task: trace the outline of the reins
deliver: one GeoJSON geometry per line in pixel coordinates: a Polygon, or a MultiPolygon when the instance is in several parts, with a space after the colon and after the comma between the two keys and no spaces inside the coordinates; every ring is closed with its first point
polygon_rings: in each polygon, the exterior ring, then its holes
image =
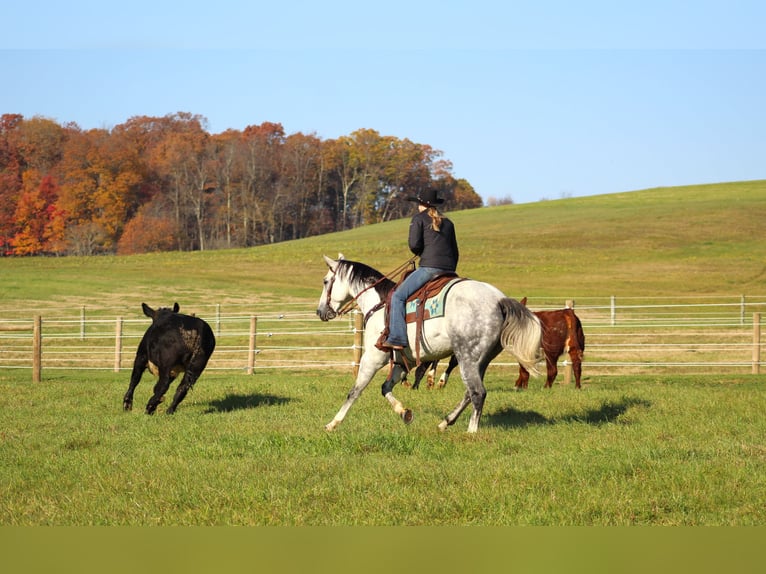
{"type": "MultiPolygon", "coordinates": [[[[354,306],[359,298],[367,291],[375,287],[386,279],[391,279],[405,270],[408,266],[413,265],[417,256],[414,255],[392,271],[384,275],[373,283],[363,289],[355,296],[339,308],[336,312],[337,316],[341,316],[349,312],[354,306]]],[[[331,295],[336,273],[334,270],[327,292],[327,303],[330,308],[331,295]]],[[[368,313],[368,315],[382,307],[386,303],[382,300],[375,308],[368,313]]],[[[364,318],[366,323],[367,317],[364,318]]]]}

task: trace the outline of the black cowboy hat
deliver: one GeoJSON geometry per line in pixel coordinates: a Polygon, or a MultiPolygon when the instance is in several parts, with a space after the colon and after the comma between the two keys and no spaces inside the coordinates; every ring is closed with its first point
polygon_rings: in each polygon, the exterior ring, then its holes
{"type": "Polygon", "coordinates": [[[427,206],[432,207],[438,204],[442,204],[444,201],[443,199],[437,197],[437,190],[433,189],[428,189],[415,196],[411,196],[406,199],[409,201],[413,201],[427,206]]]}

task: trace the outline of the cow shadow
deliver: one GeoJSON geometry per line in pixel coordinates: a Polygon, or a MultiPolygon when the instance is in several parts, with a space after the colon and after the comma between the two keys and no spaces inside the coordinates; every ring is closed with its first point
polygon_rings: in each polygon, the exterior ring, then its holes
{"type": "Polygon", "coordinates": [[[535,411],[522,411],[511,407],[505,408],[493,413],[485,415],[483,422],[488,425],[515,428],[521,428],[530,426],[549,425],[577,422],[597,426],[615,422],[632,407],[650,407],[651,403],[643,399],[633,398],[624,398],[619,401],[605,401],[599,407],[576,413],[549,418],[535,411]]]}
{"type": "Polygon", "coordinates": [[[210,401],[209,407],[205,412],[205,414],[224,412],[229,412],[239,410],[286,404],[293,399],[274,395],[256,393],[247,395],[235,394],[228,394],[224,398],[210,401]]]}

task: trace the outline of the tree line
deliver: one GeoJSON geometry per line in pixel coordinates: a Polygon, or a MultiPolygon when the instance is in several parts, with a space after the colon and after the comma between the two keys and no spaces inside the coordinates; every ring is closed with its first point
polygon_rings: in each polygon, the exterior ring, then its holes
{"type": "Polygon", "coordinates": [[[60,124],[47,118],[5,114],[0,117],[0,253],[7,255],[88,255],[106,253],[126,254],[175,250],[189,251],[252,246],[339,231],[407,216],[413,211],[405,198],[431,186],[437,188],[452,210],[482,207],[482,200],[466,180],[452,177],[452,164],[430,146],[362,129],[336,139],[322,139],[312,134],[286,134],[281,124],[267,122],[217,134],[208,133],[204,116],[181,112],[160,117],[135,116],[111,129],[82,129],[74,123],[60,124]]]}

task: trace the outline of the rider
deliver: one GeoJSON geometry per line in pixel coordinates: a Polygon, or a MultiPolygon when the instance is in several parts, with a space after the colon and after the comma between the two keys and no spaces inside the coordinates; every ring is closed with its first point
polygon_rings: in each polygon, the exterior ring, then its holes
{"type": "Polygon", "coordinates": [[[389,312],[389,336],[382,346],[392,349],[400,350],[408,345],[405,311],[407,298],[433,278],[446,272],[455,272],[459,257],[458,247],[453,223],[439,212],[436,205],[443,203],[444,199],[438,198],[436,189],[428,189],[414,197],[407,197],[408,201],[418,202],[418,210],[411,220],[409,228],[409,249],[420,258],[420,265],[397,287],[392,296],[389,312]]]}

